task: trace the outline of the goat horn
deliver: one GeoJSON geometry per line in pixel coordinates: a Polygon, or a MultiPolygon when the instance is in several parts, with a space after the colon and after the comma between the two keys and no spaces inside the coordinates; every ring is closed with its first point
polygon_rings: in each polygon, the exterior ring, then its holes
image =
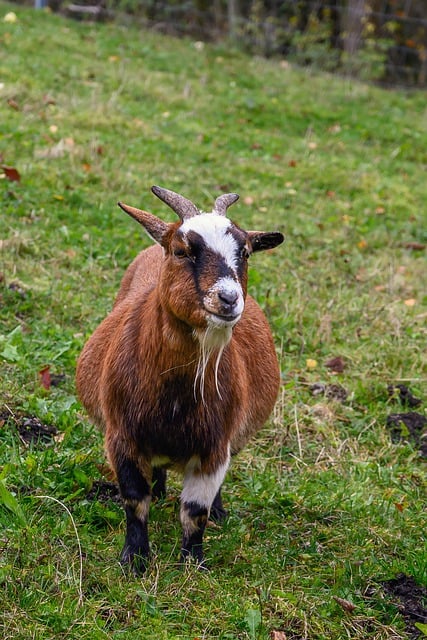
{"type": "Polygon", "coordinates": [[[214,209],[217,214],[224,216],[226,216],[226,212],[228,207],[233,204],[239,199],[239,195],[235,193],[230,193],[228,194],[224,194],[218,197],[215,202],[214,209]]]}
{"type": "Polygon", "coordinates": [[[196,206],[189,200],[183,196],[172,191],[158,186],[153,186],[151,189],[154,194],[171,208],[180,218],[182,221],[200,214],[200,212],[196,206]]]}

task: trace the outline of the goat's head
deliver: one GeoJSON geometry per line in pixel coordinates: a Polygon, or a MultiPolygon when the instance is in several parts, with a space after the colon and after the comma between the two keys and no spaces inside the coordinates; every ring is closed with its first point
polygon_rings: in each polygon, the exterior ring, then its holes
{"type": "Polygon", "coordinates": [[[239,320],[243,312],[247,286],[247,259],[253,252],[273,248],[283,241],[283,235],[278,232],[245,231],[226,217],[227,208],[239,198],[238,194],[225,194],[218,197],[211,213],[202,213],[191,201],[172,191],[154,186],[152,192],[179,214],[180,222],[167,223],[150,213],[119,203],[120,207],[139,222],[151,237],[163,247],[165,254],[161,275],[162,302],[175,317],[189,325],[198,333],[207,329],[223,329],[231,336],[231,329],[239,320]]]}

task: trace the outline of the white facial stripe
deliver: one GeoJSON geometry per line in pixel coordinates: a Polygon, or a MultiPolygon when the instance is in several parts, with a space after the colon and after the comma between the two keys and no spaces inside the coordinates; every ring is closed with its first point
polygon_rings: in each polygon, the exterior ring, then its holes
{"type": "Polygon", "coordinates": [[[210,510],[210,508],[217,493],[221,486],[230,462],[229,454],[224,464],[219,466],[215,473],[207,475],[199,473],[194,474],[193,469],[188,470],[185,475],[181,499],[182,503],[195,503],[210,510]]]}
{"type": "Polygon", "coordinates": [[[194,231],[200,235],[208,247],[222,256],[229,267],[235,271],[237,267],[237,258],[238,246],[234,236],[227,231],[232,227],[232,223],[228,218],[219,215],[214,213],[205,213],[195,216],[184,221],[180,228],[185,236],[189,231],[194,231]]]}

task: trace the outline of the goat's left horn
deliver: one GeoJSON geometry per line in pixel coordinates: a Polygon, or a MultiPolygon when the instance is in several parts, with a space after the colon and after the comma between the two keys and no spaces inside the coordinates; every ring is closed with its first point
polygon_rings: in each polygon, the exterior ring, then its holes
{"type": "Polygon", "coordinates": [[[152,186],[151,190],[156,196],[164,202],[183,220],[199,215],[199,210],[192,202],[183,196],[170,190],[157,186],[152,186]]]}
{"type": "Polygon", "coordinates": [[[233,204],[239,199],[239,195],[235,193],[230,193],[228,194],[224,194],[218,197],[215,202],[214,209],[217,214],[224,216],[226,216],[227,208],[233,204]]]}

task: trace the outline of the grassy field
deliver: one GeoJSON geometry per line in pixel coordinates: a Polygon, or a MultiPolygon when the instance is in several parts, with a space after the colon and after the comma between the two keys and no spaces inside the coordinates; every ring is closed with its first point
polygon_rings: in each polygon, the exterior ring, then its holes
{"type": "Polygon", "coordinates": [[[426,636],[427,551],[426,546],[426,463],[420,449],[426,398],[426,290],[427,114],[425,94],[388,90],[294,68],[284,62],[247,58],[232,46],[205,45],[111,24],[96,27],[0,2],[0,397],[0,635],[6,639],[247,639],[251,640],[394,639],[426,636]],[[283,384],[276,411],[261,435],[234,461],[223,491],[230,516],[223,527],[210,526],[205,542],[210,574],[179,566],[179,478],[173,478],[168,499],[151,508],[152,565],[142,580],[124,575],[117,561],[124,535],[123,512],[108,481],[101,436],[89,423],[74,394],[74,366],[84,342],[110,308],[124,269],[149,238],[115,206],[119,199],[172,221],[174,215],[149,193],[153,183],[181,192],[206,210],[220,192],[237,191],[242,197],[230,213],[244,227],[284,231],[287,242],[272,253],[251,258],[250,290],[269,316],[280,358],[283,384]],[[402,602],[384,586],[401,574],[418,586],[418,617],[402,611],[402,602]],[[418,433],[398,419],[392,439],[387,416],[407,412],[418,415],[418,433]],[[396,384],[404,385],[422,403],[403,406],[396,384]],[[3,21],[10,10],[17,12],[17,22],[3,21]]]}

